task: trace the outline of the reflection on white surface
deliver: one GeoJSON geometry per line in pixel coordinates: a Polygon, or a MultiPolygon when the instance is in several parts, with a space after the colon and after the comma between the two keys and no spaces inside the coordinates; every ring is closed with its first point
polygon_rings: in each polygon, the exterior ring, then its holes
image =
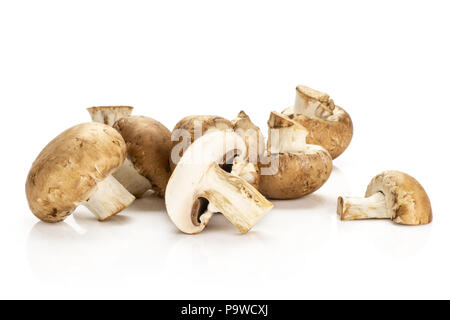
{"type": "MultiPolygon", "coordinates": [[[[159,298],[237,298],[323,296],[322,288],[327,288],[327,296],[340,297],[340,289],[350,278],[355,292],[360,292],[367,281],[374,287],[381,285],[380,278],[394,276],[390,271],[399,269],[414,273],[411,260],[418,259],[428,244],[432,226],[416,227],[405,227],[396,225],[389,221],[340,221],[336,213],[336,200],[338,195],[350,192],[348,181],[344,173],[335,166],[330,179],[324,187],[314,194],[296,200],[274,201],[275,209],[271,212],[247,234],[243,235],[219,213],[215,215],[206,229],[198,235],[187,235],[180,232],[173,226],[166,214],[163,200],[149,194],[138,200],[126,211],[105,222],[98,222],[87,210],[79,209],[63,223],[53,224],[37,222],[30,231],[27,242],[27,257],[34,276],[47,285],[52,284],[57,288],[91,288],[94,298],[99,291],[106,297],[133,297],[133,293],[125,289],[131,287],[148,287],[144,294],[136,293],[136,297],[159,298]],[[269,285],[273,288],[281,286],[290,290],[267,292],[259,288],[269,285]],[[362,277],[366,280],[360,282],[352,280],[362,277]],[[386,266],[385,261],[392,261],[386,266]],[[289,286],[296,282],[296,287],[289,286]]],[[[82,297],[89,296],[90,291],[83,291],[82,297]]]]}
{"type": "MultiPolygon", "coordinates": [[[[238,273],[261,279],[270,274],[275,278],[285,279],[301,271],[303,256],[327,244],[335,221],[334,212],[335,198],[322,193],[315,193],[301,199],[282,201],[274,201],[276,208],[252,230],[247,235],[241,235],[235,227],[219,214],[215,215],[206,229],[199,235],[186,235],[176,230],[166,215],[163,200],[149,194],[135,202],[127,211],[113,217],[105,222],[99,222],[86,210],[80,208],[63,223],[53,224],[37,222],[30,232],[27,244],[28,258],[33,271],[41,278],[62,281],[71,276],[79,276],[97,270],[105,276],[126,271],[151,271],[154,276],[162,272],[167,276],[175,274],[179,276],[192,274],[201,268],[205,275],[212,274],[238,273]]],[[[336,168],[333,173],[334,177],[328,188],[332,190],[335,184],[342,184],[343,175],[336,168]]]]}
{"type": "Polygon", "coordinates": [[[127,214],[119,214],[104,222],[100,222],[86,210],[81,208],[64,222],[55,224],[37,222],[30,232],[28,238],[27,247],[29,262],[34,272],[41,277],[60,281],[72,275],[81,276],[87,273],[96,272],[106,275],[127,270],[144,269],[157,273],[165,259],[166,252],[162,244],[171,234],[154,228],[154,224],[166,219],[162,200],[152,195],[135,202],[127,214]]]}

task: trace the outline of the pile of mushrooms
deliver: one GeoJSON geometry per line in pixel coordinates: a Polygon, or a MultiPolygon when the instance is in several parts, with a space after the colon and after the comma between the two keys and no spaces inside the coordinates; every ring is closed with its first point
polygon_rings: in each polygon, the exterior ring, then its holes
{"type": "MultiPolygon", "coordinates": [[[[345,110],[335,105],[329,95],[305,86],[297,86],[295,105],[280,112],[270,112],[267,145],[260,129],[243,110],[231,121],[219,116],[207,115],[190,115],[180,120],[171,131],[155,119],[143,116],[132,116],[133,106],[104,106],[87,108],[93,122],[79,124],[63,132],[46,145],[33,163],[26,180],[26,195],[31,210],[36,217],[46,222],[60,222],[71,214],[82,204],[101,221],[105,221],[126,208],[148,191],[164,199],[168,216],[175,226],[184,233],[195,234],[202,232],[215,214],[220,213],[243,233],[248,233],[274,206],[268,199],[284,200],[300,198],[319,190],[331,176],[334,159],[343,153],[351,142],[353,131],[352,120],[345,110]]],[[[398,224],[421,225],[432,222],[431,204],[425,190],[413,177],[399,171],[386,171],[373,178],[368,187],[364,198],[338,197],[337,212],[341,220],[376,219],[389,219],[398,224]]]]}

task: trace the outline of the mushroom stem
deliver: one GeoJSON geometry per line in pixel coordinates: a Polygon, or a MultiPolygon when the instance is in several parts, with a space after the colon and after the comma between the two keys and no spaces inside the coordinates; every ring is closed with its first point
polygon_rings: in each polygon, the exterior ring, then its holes
{"type": "Polygon", "coordinates": [[[83,203],[100,221],[104,221],[118,213],[130,205],[136,198],[131,194],[110,174],[107,178],[97,184],[97,189],[88,200],[83,203]]]}
{"type": "MultiPolygon", "coordinates": [[[[212,163],[202,178],[200,185],[205,186],[197,192],[198,196],[207,199],[210,203],[206,211],[210,217],[210,212],[216,211],[221,213],[240,230],[241,233],[246,233],[273,207],[272,203],[265,199],[256,189],[243,179],[222,170],[216,163],[212,163]]],[[[200,215],[199,220],[203,220],[200,215]]]]}
{"type": "Polygon", "coordinates": [[[141,175],[135,168],[132,162],[127,158],[123,164],[112,174],[117,181],[121,184],[131,193],[137,198],[140,198],[148,190],[152,188],[152,186],[148,179],[141,175]]]}
{"type": "Polygon", "coordinates": [[[267,144],[269,152],[274,154],[281,153],[289,153],[294,152],[294,153],[307,148],[306,138],[309,131],[300,124],[277,112],[272,112],[268,123],[269,127],[269,135],[267,144]]]}
{"type": "Polygon", "coordinates": [[[300,114],[306,116],[310,118],[318,118],[330,116],[333,112],[334,108],[334,104],[332,99],[330,99],[328,95],[319,91],[303,86],[298,86],[296,89],[296,94],[295,103],[293,108],[294,114],[300,114]]]}
{"type": "Polygon", "coordinates": [[[384,193],[378,192],[367,198],[353,197],[339,197],[338,199],[337,212],[340,216],[341,220],[349,220],[372,219],[391,219],[391,216],[389,212],[386,207],[386,203],[384,193]]]}
{"type": "Polygon", "coordinates": [[[113,126],[116,121],[122,118],[130,116],[130,115],[134,107],[126,106],[100,106],[98,107],[91,107],[87,109],[93,121],[105,124],[111,126],[113,126]]]}
{"type": "Polygon", "coordinates": [[[253,163],[246,161],[242,156],[238,156],[234,158],[233,163],[232,169],[230,173],[240,177],[242,178],[256,188],[259,181],[258,180],[258,171],[257,166],[253,163]]]}

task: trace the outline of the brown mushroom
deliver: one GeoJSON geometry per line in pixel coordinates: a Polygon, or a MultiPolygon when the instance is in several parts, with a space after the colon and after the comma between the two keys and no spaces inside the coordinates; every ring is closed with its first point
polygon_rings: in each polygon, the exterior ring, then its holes
{"type": "Polygon", "coordinates": [[[118,213],[132,203],[135,197],[131,194],[115,179],[110,175],[125,161],[126,147],[124,140],[117,131],[106,125],[92,122],[77,125],[63,132],[54,139],[43,149],[34,162],[26,180],[26,195],[31,211],[40,219],[47,222],[58,222],[63,220],[73,212],[78,205],[83,204],[100,220],[105,220],[118,213]]]}
{"type": "MultiPolygon", "coordinates": [[[[280,113],[276,112],[272,112],[268,122],[269,130],[269,134],[267,150],[269,158],[271,156],[278,161],[278,165],[272,170],[260,176],[260,185],[259,189],[263,195],[270,199],[292,199],[301,197],[311,193],[319,189],[328,179],[332,170],[332,160],[330,155],[325,149],[320,146],[307,144],[306,139],[308,132],[304,127],[280,113]]],[[[261,164],[261,169],[269,167],[267,164],[261,164]]]]}
{"type": "Polygon", "coordinates": [[[319,145],[325,148],[331,155],[334,160],[336,158],[343,153],[350,143],[353,135],[353,126],[352,121],[348,113],[340,107],[335,105],[332,99],[326,94],[316,90],[303,86],[296,87],[296,98],[294,107],[286,108],[282,113],[304,126],[309,132],[306,141],[309,144],[319,145]]]}
{"type": "Polygon", "coordinates": [[[129,191],[137,197],[141,197],[146,191],[152,189],[155,193],[163,198],[170,174],[169,159],[171,142],[170,137],[171,133],[163,124],[149,117],[137,116],[132,116],[118,120],[113,126],[122,136],[126,142],[127,150],[127,159],[121,167],[114,173],[114,177],[129,191]]]}
{"type": "Polygon", "coordinates": [[[432,220],[432,211],[430,201],[425,191],[418,181],[409,175],[405,173],[397,171],[385,171],[374,177],[369,184],[366,191],[365,198],[347,197],[338,197],[337,213],[342,220],[377,219],[390,219],[396,223],[407,225],[421,225],[430,223],[432,220]]]}

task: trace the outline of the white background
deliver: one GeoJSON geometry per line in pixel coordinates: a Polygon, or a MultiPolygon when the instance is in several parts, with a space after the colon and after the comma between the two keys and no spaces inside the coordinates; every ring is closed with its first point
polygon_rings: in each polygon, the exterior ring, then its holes
{"type": "Polygon", "coordinates": [[[0,2],[0,69],[1,147],[0,298],[379,298],[450,298],[450,216],[447,203],[449,178],[448,141],[450,52],[449,31],[449,5],[447,1],[186,1],[7,1],[0,2]],[[345,108],[353,118],[355,135],[349,149],[335,161],[333,173],[324,187],[312,195],[294,201],[275,201],[275,209],[245,236],[218,214],[204,232],[194,236],[182,235],[167,218],[162,200],[150,196],[135,202],[129,209],[108,222],[100,223],[82,206],[64,223],[50,225],[38,221],[28,209],[24,189],[26,176],[34,158],[51,139],[67,128],[90,119],[85,108],[95,105],[133,105],[135,114],[153,117],[171,129],[185,115],[210,114],[233,118],[243,108],[265,132],[270,110],[280,111],[294,103],[296,84],[303,84],[329,93],[337,104],[345,108]],[[431,225],[418,227],[399,226],[387,221],[340,222],[336,214],[336,198],[340,195],[363,195],[367,184],[374,175],[386,169],[402,170],[417,178],[429,193],[435,218],[431,225]]]}

